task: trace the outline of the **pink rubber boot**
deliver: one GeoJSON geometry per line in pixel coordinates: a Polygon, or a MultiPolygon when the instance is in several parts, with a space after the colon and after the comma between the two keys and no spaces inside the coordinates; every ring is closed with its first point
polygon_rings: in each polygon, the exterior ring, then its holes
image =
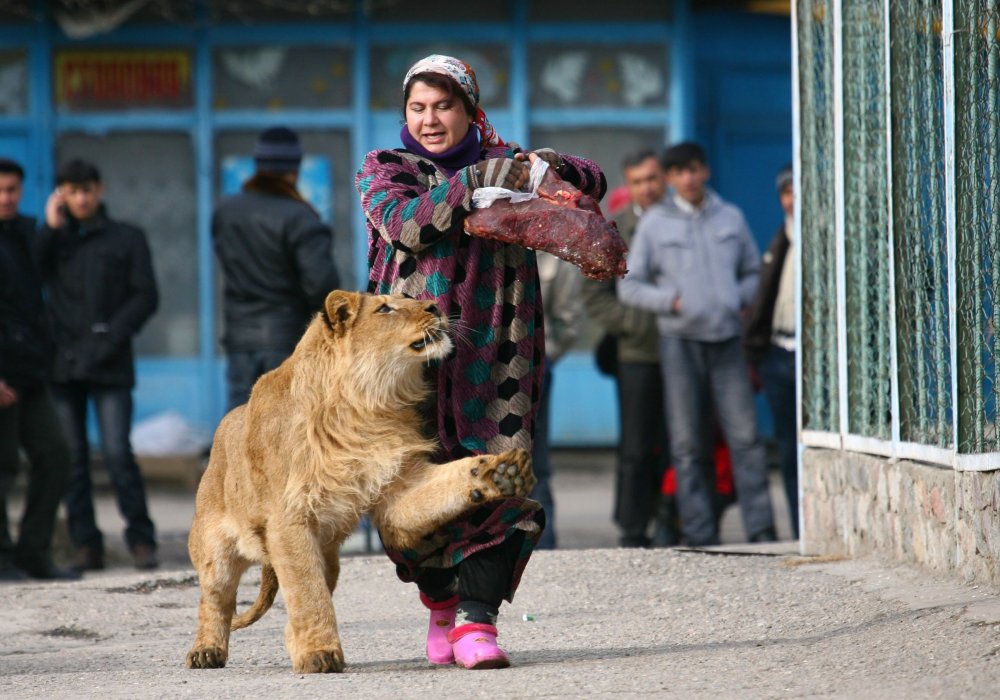
{"type": "Polygon", "coordinates": [[[452,664],[455,660],[448,634],[455,626],[456,610],[459,600],[457,595],[444,601],[434,602],[427,598],[424,594],[420,592],[420,600],[430,611],[430,617],[426,645],[426,653],[428,661],[433,664],[441,665],[452,664]]]}
{"type": "Polygon", "coordinates": [[[480,623],[471,623],[457,627],[447,634],[448,640],[451,644],[456,664],[467,669],[496,669],[509,667],[510,663],[508,656],[496,643],[497,631],[496,626],[480,623]]]}

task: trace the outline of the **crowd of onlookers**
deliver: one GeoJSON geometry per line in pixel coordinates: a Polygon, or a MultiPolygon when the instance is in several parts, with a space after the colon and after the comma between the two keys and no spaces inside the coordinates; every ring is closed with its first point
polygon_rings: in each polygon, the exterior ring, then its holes
{"type": "MultiPolygon", "coordinates": [[[[748,540],[776,540],[763,441],[759,437],[753,395],[762,386],[769,402],[794,535],[797,531],[794,358],[795,348],[791,168],[777,174],[777,192],[786,217],[762,259],[741,212],[707,186],[711,172],[705,152],[695,143],[680,143],[660,154],[650,149],[627,155],[622,164],[624,183],[614,219],[630,250],[626,278],[602,282],[586,280],[566,262],[539,252],[538,272],[545,313],[545,366],[534,433],[534,464],[540,479],[535,495],[550,517],[538,547],[556,546],[548,451],[549,398],[554,364],[573,345],[585,312],[605,334],[596,350],[597,365],[615,379],[621,423],[613,511],[623,547],[717,544],[722,508],[734,499],[739,503],[748,540]]],[[[73,578],[104,567],[104,543],[94,515],[87,410],[94,410],[102,454],[126,527],[125,538],[138,569],[157,567],[156,532],[148,511],[144,483],[129,442],[135,376],[132,339],[158,307],[157,287],[144,231],[110,217],[103,202],[104,188],[97,166],[78,159],[61,165],[41,223],[19,213],[24,173],[21,164],[0,158],[0,525],[0,580],[73,578]],[[25,505],[15,542],[7,524],[7,497],[21,463],[20,449],[28,459],[25,505]],[[70,567],[56,566],[50,549],[59,503],[64,503],[74,554],[70,567]]],[[[332,233],[296,188],[302,148],[294,131],[277,126],[262,132],[255,145],[256,171],[237,194],[221,201],[213,216],[212,235],[224,282],[225,346],[229,408],[245,403],[258,376],[280,364],[292,351],[308,319],[339,281],[331,250],[332,233]]]]}

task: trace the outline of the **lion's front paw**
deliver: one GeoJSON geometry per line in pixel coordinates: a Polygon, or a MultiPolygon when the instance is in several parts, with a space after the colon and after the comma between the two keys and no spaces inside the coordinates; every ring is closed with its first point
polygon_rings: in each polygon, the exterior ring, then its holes
{"type": "Polygon", "coordinates": [[[480,464],[472,468],[471,475],[480,483],[470,492],[470,499],[475,503],[498,498],[507,498],[517,496],[528,496],[536,482],[532,469],[530,453],[522,449],[514,449],[498,455],[488,455],[480,458],[480,464]]]}
{"type": "Polygon", "coordinates": [[[196,669],[202,669],[223,668],[227,660],[227,654],[226,650],[220,647],[207,647],[197,648],[191,648],[187,656],[186,662],[187,668],[196,669]]]}
{"type": "Polygon", "coordinates": [[[322,649],[302,654],[293,664],[295,673],[339,673],[343,671],[345,666],[342,652],[338,649],[322,649]]]}

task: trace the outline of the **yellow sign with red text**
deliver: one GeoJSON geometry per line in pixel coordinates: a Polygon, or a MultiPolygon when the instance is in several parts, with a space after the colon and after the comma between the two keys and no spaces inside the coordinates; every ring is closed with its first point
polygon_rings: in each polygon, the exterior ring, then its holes
{"type": "Polygon", "coordinates": [[[114,50],[67,50],[57,51],[54,58],[56,106],[64,109],[88,111],[129,108],[186,108],[192,104],[192,63],[190,53],[184,50],[141,50],[118,49],[114,50]]]}

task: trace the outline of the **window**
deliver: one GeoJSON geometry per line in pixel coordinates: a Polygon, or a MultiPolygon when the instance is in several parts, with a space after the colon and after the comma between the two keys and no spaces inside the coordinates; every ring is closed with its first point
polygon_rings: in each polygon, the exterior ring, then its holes
{"type": "Polygon", "coordinates": [[[136,350],[139,355],[193,356],[198,354],[198,271],[197,258],[195,169],[192,145],[188,136],[183,134],[147,132],[129,132],[99,136],[72,133],[60,135],[56,147],[57,163],[76,157],[93,162],[99,169],[106,187],[105,200],[109,216],[138,226],[146,232],[160,294],[159,308],[136,339],[136,350]]]}
{"type": "Polygon", "coordinates": [[[618,107],[630,109],[653,106],[667,106],[669,79],[667,53],[663,45],[636,45],[625,47],[613,47],[594,45],[546,45],[531,47],[529,61],[531,96],[531,104],[535,107],[618,107]]]}
{"type": "Polygon", "coordinates": [[[277,110],[289,108],[346,108],[351,104],[351,52],[346,49],[323,47],[254,46],[217,48],[213,56],[213,69],[214,105],[216,109],[264,109],[277,110]]]}
{"type": "Polygon", "coordinates": [[[0,115],[20,115],[27,112],[28,100],[28,63],[26,51],[0,51],[0,115]]]}
{"type": "Polygon", "coordinates": [[[459,45],[442,43],[405,46],[380,46],[373,49],[371,57],[371,104],[373,109],[402,111],[403,80],[408,69],[417,61],[430,54],[443,54],[457,57],[469,64],[475,71],[480,90],[480,103],[488,114],[491,109],[504,108],[508,104],[510,53],[505,45],[459,45]]]}

